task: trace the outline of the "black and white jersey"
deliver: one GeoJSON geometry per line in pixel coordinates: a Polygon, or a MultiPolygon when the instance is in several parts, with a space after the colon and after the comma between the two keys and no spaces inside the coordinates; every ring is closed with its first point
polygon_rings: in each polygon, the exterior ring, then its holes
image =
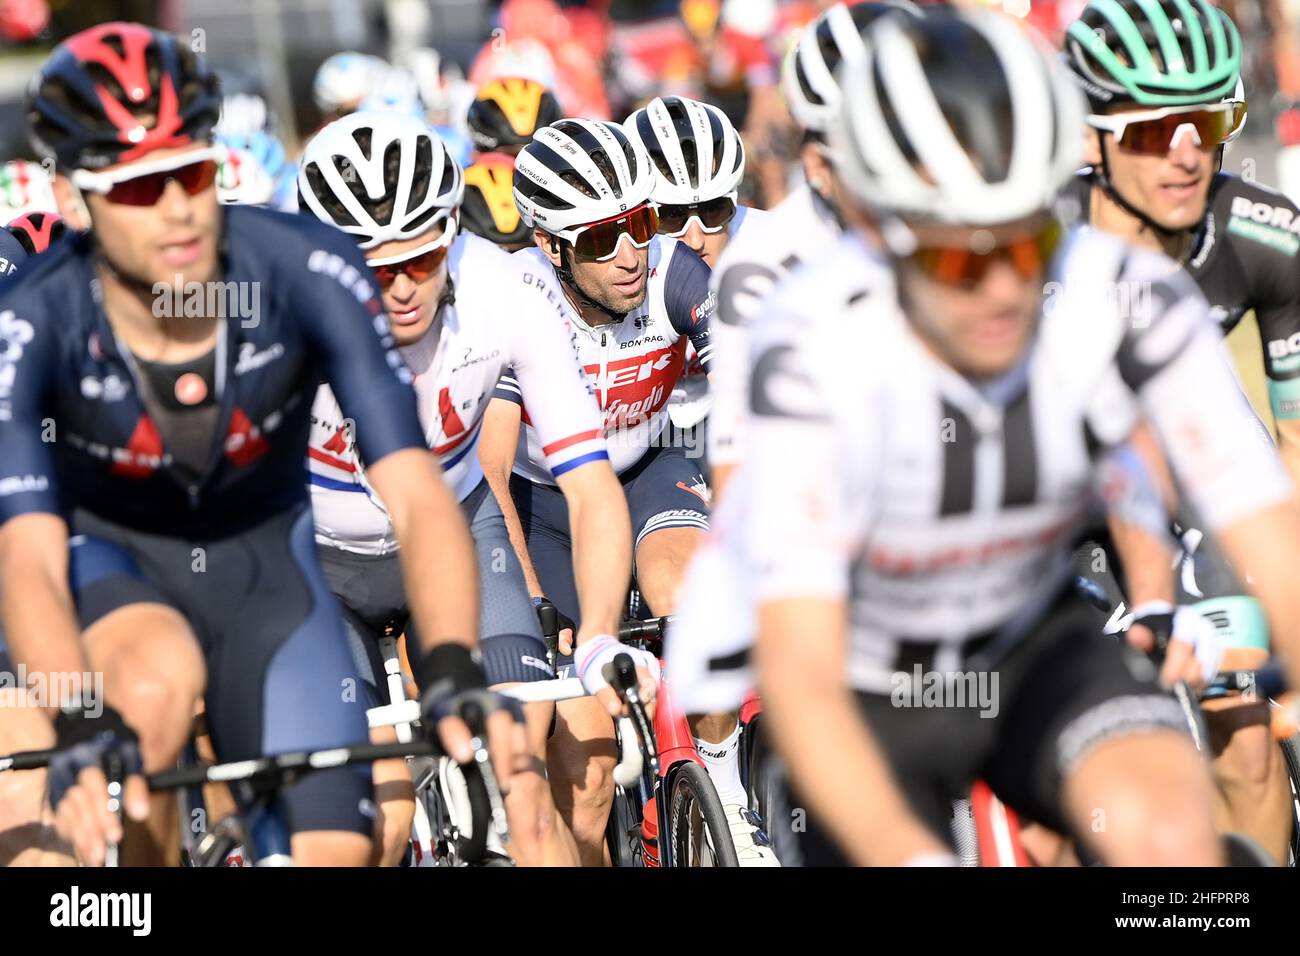
{"type": "Polygon", "coordinates": [[[862,690],[886,690],[903,642],[937,643],[936,669],[955,668],[962,644],[978,636],[1007,647],[1027,634],[1070,574],[1070,546],[1081,530],[1094,487],[1099,451],[1126,440],[1140,414],[1155,424],[1177,475],[1214,530],[1289,497],[1290,482],[1275,455],[1239,426],[1244,399],[1237,388],[1203,296],[1190,278],[1163,255],[1133,249],[1108,236],[1086,232],[1073,235],[1056,259],[1034,342],[1020,363],[997,381],[973,383],[936,358],[916,335],[891,290],[858,278],[867,252],[857,238],[846,237],[827,258],[784,283],[753,330],[748,459],[740,472],[739,512],[730,521],[757,602],[796,597],[844,597],[850,604],[849,682],[862,690]],[[1123,288],[1142,291],[1138,299],[1116,293],[1123,288]]]}

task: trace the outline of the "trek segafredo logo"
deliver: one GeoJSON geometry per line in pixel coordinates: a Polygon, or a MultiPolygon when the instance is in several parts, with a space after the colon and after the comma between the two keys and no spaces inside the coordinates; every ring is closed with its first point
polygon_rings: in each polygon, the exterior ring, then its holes
{"type": "Polygon", "coordinates": [[[1291,209],[1253,201],[1243,196],[1233,197],[1230,217],[1227,228],[1229,232],[1271,247],[1294,257],[1300,249],[1300,220],[1291,209]]]}

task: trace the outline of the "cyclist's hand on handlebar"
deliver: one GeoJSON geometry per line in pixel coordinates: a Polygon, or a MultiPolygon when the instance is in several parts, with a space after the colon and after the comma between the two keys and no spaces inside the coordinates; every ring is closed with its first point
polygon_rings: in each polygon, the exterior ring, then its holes
{"type": "Polygon", "coordinates": [[[1127,639],[1131,645],[1153,657],[1161,666],[1160,683],[1169,688],[1181,681],[1198,690],[1213,678],[1223,654],[1223,642],[1213,624],[1191,607],[1175,608],[1165,602],[1149,602],[1134,609],[1132,622],[1127,630],[1127,639]]]}
{"type": "Polygon", "coordinates": [[[488,751],[499,786],[503,794],[509,792],[509,779],[527,751],[527,737],[521,710],[510,700],[485,689],[468,689],[445,695],[439,695],[435,686],[422,697],[422,710],[426,725],[432,728],[438,742],[448,755],[461,764],[468,764],[474,757],[473,740],[475,733],[463,716],[468,705],[473,705],[482,716],[484,737],[482,741],[488,751]]]}
{"type": "Polygon", "coordinates": [[[659,675],[659,666],[657,658],[649,652],[624,645],[611,635],[597,635],[580,644],[574,654],[575,670],[587,692],[595,696],[612,716],[620,716],[626,714],[626,708],[615,689],[610,686],[604,674],[605,665],[610,663],[620,654],[627,654],[635,662],[638,681],[638,692],[643,703],[648,706],[654,701],[659,675]]]}
{"type": "Polygon", "coordinates": [[[123,798],[127,818],[142,822],[149,814],[148,786],[142,775],[138,739],[116,711],[106,706],[93,712],[81,706],[61,711],[54,721],[58,752],[49,760],[47,780],[50,806],[54,809],[56,830],[75,848],[78,858],[88,866],[103,865],[108,844],[122,842],[122,822],[111,808],[107,777],[101,765],[105,758],[116,759],[123,770],[125,779],[123,798]]]}
{"type": "Polygon", "coordinates": [[[533,598],[534,607],[538,614],[544,634],[553,633],[557,636],[558,652],[562,655],[571,655],[573,651],[576,626],[573,620],[564,614],[546,596],[538,596],[533,598]]]}

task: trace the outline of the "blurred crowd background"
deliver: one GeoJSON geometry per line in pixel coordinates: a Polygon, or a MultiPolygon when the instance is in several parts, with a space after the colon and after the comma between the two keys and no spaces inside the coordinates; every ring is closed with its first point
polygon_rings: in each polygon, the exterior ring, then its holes
{"type": "MultiPolygon", "coordinates": [[[[227,92],[259,92],[275,112],[279,135],[291,157],[326,116],[312,92],[317,70],[330,54],[348,50],[383,58],[416,93],[434,125],[463,131],[463,117],[476,88],[495,76],[530,76],[554,90],[565,115],[619,120],[654,95],[682,94],[721,106],[745,136],[751,161],[742,201],[768,207],[784,195],[794,166],[795,138],[779,92],[779,63],[801,26],[830,4],[825,0],[415,0],[0,0],[0,148],[5,159],[27,156],[20,105],[26,82],[43,56],[59,40],[90,25],[113,19],[138,20],[191,38],[221,72],[227,92]]],[[[1300,0],[1223,0],[1246,40],[1246,88],[1251,116],[1247,150],[1263,182],[1295,178],[1277,152],[1300,144],[1300,0]]],[[[1023,17],[1055,43],[1084,0],[995,0],[1006,12],[1023,17]]]]}
{"type": "MultiPolygon", "coordinates": [[[[293,160],[310,134],[335,115],[361,105],[416,110],[426,116],[469,164],[474,156],[464,118],[476,91],[495,77],[531,77],[555,92],[563,115],[620,120],[655,95],[681,94],[721,106],[744,136],[749,160],[740,198],[746,204],[767,208],[780,200],[798,177],[797,136],[780,94],[780,63],[801,27],[831,3],[827,0],[282,0],[0,0],[0,160],[34,159],[24,135],[22,102],[26,84],[47,52],[62,39],[93,24],[119,19],[141,21],[184,36],[218,68],[227,94],[256,93],[256,115],[230,115],[224,123],[270,129],[257,148],[278,153],[285,172],[274,204],[293,206],[293,160]],[[342,86],[354,83],[358,60],[372,65],[365,104],[321,96],[321,65],[344,50],[360,55],[335,61],[342,86]]],[[[1250,119],[1224,161],[1228,170],[1281,189],[1300,202],[1300,0],[1221,0],[1246,41],[1244,79],[1250,119]]],[[[1028,21],[1055,44],[1085,0],[959,0],[993,4],[1028,21]]],[[[1250,362],[1238,362],[1248,392],[1265,415],[1254,323],[1242,323],[1229,344],[1250,362]]]]}

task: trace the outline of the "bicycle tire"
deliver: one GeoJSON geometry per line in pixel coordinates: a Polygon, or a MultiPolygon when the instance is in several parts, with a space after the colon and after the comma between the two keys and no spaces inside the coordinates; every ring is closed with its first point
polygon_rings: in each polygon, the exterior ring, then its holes
{"type": "Polygon", "coordinates": [[[483,862],[487,854],[488,832],[492,825],[491,806],[486,784],[479,765],[475,762],[459,766],[467,789],[470,815],[467,829],[459,829],[457,840],[457,854],[466,864],[473,865],[483,862]]]}
{"type": "Polygon", "coordinates": [[[676,770],[672,777],[668,837],[673,852],[672,861],[674,866],[700,866],[702,857],[698,850],[708,845],[710,861],[707,865],[721,867],[739,867],[739,862],[721,801],[705,768],[694,762],[684,762],[676,770]],[[698,819],[698,834],[695,824],[698,819]]]}
{"type": "Polygon", "coordinates": [[[1274,867],[1278,865],[1272,857],[1254,839],[1239,833],[1229,832],[1221,835],[1227,859],[1227,867],[1274,867]]]}
{"type": "Polygon", "coordinates": [[[637,797],[616,786],[606,828],[606,841],[612,866],[626,868],[642,867],[644,863],[639,845],[641,830],[640,822],[633,810],[632,802],[637,797]]]}
{"type": "Polygon", "coordinates": [[[1300,734],[1296,734],[1280,742],[1286,764],[1291,789],[1293,826],[1290,844],[1291,858],[1290,863],[1292,867],[1300,865],[1300,734]]]}

